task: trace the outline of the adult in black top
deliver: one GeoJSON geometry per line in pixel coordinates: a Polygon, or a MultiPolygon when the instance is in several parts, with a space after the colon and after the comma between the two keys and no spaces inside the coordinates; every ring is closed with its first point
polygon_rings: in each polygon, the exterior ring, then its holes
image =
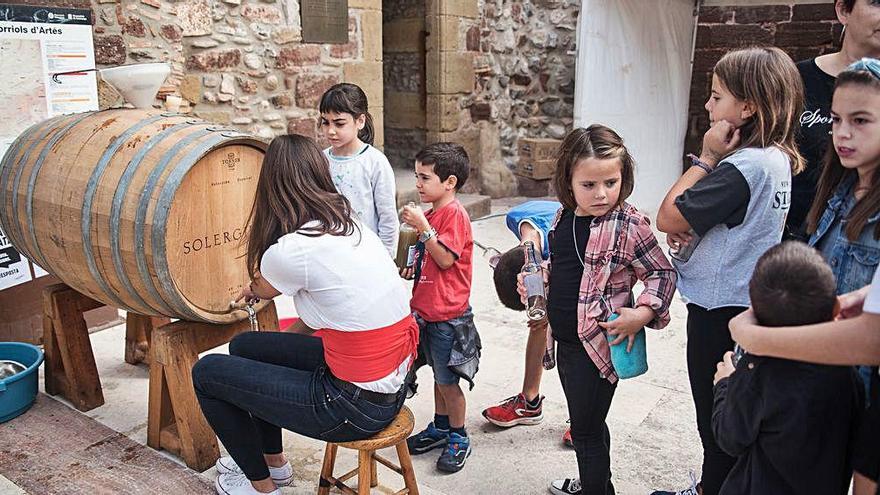
{"type": "Polygon", "coordinates": [[[805,107],[800,119],[801,125],[801,134],[798,139],[799,150],[806,160],[806,169],[793,178],[791,206],[787,217],[785,239],[795,239],[806,240],[805,220],[815,194],[817,182],[820,175],[824,154],[830,142],[831,120],[830,109],[834,83],[837,75],[852,63],[864,57],[880,58],[880,37],[875,30],[880,23],[880,4],[875,0],[836,0],[835,7],[838,19],[845,28],[841,51],[802,61],[797,65],[803,79],[805,92],[805,107]]]}
{"type": "Polygon", "coordinates": [[[737,365],[736,372],[716,383],[712,423],[716,440],[721,448],[737,460],[721,488],[720,495],[747,494],[847,494],[852,473],[852,462],[849,448],[862,405],[859,379],[852,367],[817,365],[782,359],[744,355],[737,365]]]}
{"type": "Polygon", "coordinates": [[[577,333],[578,313],[578,296],[584,269],[584,265],[579,260],[584,258],[590,231],[590,224],[594,217],[590,216],[575,216],[571,210],[564,210],[556,227],[549,239],[552,268],[550,275],[548,302],[548,316],[553,338],[560,342],[582,345],[577,333]],[[574,217],[574,231],[572,227],[572,218],[574,217]]]}

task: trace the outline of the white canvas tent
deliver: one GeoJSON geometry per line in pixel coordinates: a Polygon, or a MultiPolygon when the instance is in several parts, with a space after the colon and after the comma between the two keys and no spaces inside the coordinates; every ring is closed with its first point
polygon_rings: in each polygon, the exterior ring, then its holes
{"type": "Polygon", "coordinates": [[[637,162],[635,191],[629,201],[650,215],[654,215],[667,190],[680,174],[686,128],[693,48],[698,3],[705,6],[756,5],[807,3],[829,3],[829,0],[707,0],[700,2],[693,0],[581,0],[581,12],[579,16],[575,83],[574,126],[585,127],[594,123],[607,124],[621,134],[637,162]]]}

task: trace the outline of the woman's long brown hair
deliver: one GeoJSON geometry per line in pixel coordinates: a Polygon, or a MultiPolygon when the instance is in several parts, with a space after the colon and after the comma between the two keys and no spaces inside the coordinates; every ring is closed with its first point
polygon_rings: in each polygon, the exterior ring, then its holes
{"type": "MultiPolygon", "coordinates": [[[[843,167],[833,144],[829,142],[823,162],[821,175],[817,187],[817,191],[807,217],[807,231],[810,235],[815,232],[828,201],[838,188],[840,184],[851,177],[857,179],[857,171],[843,167]]],[[[859,200],[852,209],[847,219],[844,232],[848,240],[852,242],[858,238],[870,217],[880,212],[880,174],[874,173],[871,186],[866,195],[859,200]]],[[[871,91],[880,91],[880,81],[868,71],[864,70],[851,71],[847,70],[838,75],[835,85],[835,92],[840,88],[847,85],[855,85],[871,91]]],[[[880,239],[880,222],[874,227],[874,239],[880,239]]]]}
{"type": "Polygon", "coordinates": [[[331,178],[327,159],[312,139],[299,135],[277,136],[270,144],[263,160],[256,193],[247,224],[248,233],[246,262],[249,275],[253,278],[259,267],[263,253],[282,236],[298,231],[306,236],[335,235],[349,235],[359,228],[353,219],[349,201],[336,190],[331,178]],[[303,228],[308,222],[317,221],[318,225],[303,228]]]}
{"type": "Polygon", "coordinates": [[[724,55],[715,66],[714,73],[736,99],[752,103],[755,107],[755,113],[740,129],[741,142],[738,149],[753,147],[763,148],[776,146],[789,157],[792,173],[796,174],[802,171],[805,163],[795,143],[795,135],[799,128],[799,120],[804,104],[804,92],[802,79],[795,64],[785,52],[776,47],[755,47],[731,51],[724,55]]]}

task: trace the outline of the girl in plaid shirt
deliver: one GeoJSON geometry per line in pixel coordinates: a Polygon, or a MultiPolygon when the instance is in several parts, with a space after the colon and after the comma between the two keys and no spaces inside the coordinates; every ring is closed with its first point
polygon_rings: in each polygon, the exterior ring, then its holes
{"type": "MultiPolygon", "coordinates": [[[[555,180],[558,199],[562,203],[549,234],[550,260],[548,265],[548,319],[531,325],[550,325],[544,367],[551,370],[558,358],[560,378],[567,401],[580,477],[553,481],[549,490],[556,495],[614,493],[610,469],[610,436],[605,420],[616,388],[618,377],[611,362],[610,345],[632,346],[635,336],[643,327],[664,328],[669,322],[669,307],[675,290],[676,274],[658,244],[648,219],[625,201],[634,187],[634,162],[619,135],[607,126],[593,125],[586,129],[575,129],[567,135],[560,147],[555,180]],[[638,298],[633,297],[632,288],[639,279],[646,286],[638,298]],[[607,321],[614,312],[619,316],[613,321],[607,321]]],[[[520,280],[519,290],[524,297],[525,291],[520,280]]]]}

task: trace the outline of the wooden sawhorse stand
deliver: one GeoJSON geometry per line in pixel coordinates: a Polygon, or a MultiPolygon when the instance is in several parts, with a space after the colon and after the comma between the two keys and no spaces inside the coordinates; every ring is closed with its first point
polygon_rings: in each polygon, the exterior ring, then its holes
{"type": "MultiPolygon", "coordinates": [[[[88,411],[104,404],[102,389],[83,313],[105,305],[78,292],[64,284],[53,284],[43,290],[43,319],[45,358],[46,363],[44,380],[46,392],[51,395],[62,395],[81,411],[88,411]]],[[[152,329],[170,322],[167,317],[152,317],[128,313],[126,320],[126,337],[125,362],[132,364],[149,361],[149,351],[152,329]]]]}
{"type": "MultiPolygon", "coordinates": [[[[249,320],[223,325],[179,321],[171,323],[169,318],[145,316],[127,313],[125,361],[131,364],[146,362],[150,364],[148,423],[148,446],[165,449],[181,456],[189,467],[203,472],[219,458],[219,450],[215,435],[203,416],[195,396],[190,372],[200,353],[228,342],[236,335],[250,329],[249,320]]],[[[81,411],[87,411],[105,404],[100,380],[83,313],[105,305],[80,293],[64,284],[54,284],[43,290],[45,361],[45,390],[50,395],[62,395],[81,411]]],[[[274,302],[270,302],[256,314],[260,329],[277,330],[279,326],[274,302]]]]}
{"type": "MultiPolygon", "coordinates": [[[[204,471],[213,465],[219,457],[219,449],[215,434],[205,419],[195,396],[191,371],[200,353],[228,342],[237,334],[250,330],[250,322],[246,319],[235,323],[220,325],[179,321],[168,324],[154,330],[152,334],[150,372],[147,445],[156,449],[164,449],[180,456],[189,467],[198,471],[204,471]]],[[[271,301],[256,314],[260,329],[277,331],[279,326],[275,305],[271,301]]]]}

